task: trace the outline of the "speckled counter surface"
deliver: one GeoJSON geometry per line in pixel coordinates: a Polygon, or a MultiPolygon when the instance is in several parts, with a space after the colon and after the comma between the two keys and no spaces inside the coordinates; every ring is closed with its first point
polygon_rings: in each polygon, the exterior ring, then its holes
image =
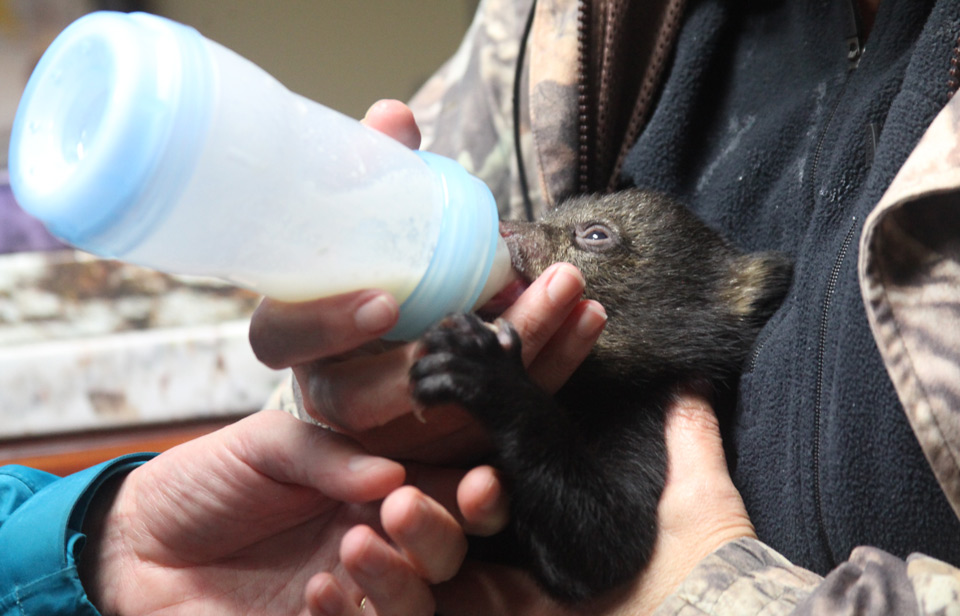
{"type": "Polygon", "coordinates": [[[247,339],[248,319],[260,299],[254,294],[216,282],[168,276],[130,265],[96,259],[71,250],[0,255],[0,440],[80,430],[159,423],[241,414],[258,409],[285,374],[265,368],[254,358],[247,339]]]}

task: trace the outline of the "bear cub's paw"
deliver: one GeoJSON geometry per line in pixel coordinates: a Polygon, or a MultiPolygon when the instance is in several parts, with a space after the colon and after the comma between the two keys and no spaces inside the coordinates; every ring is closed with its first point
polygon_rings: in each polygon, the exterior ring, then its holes
{"type": "Polygon", "coordinates": [[[415,401],[423,406],[451,403],[460,404],[472,413],[481,415],[492,402],[496,391],[503,391],[518,379],[526,378],[520,354],[521,343],[517,332],[506,320],[499,319],[491,325],[473,314],[455,314],[447,317],[429,329],[419,341],[419,358],[411,368],[411,392],[415,401]]]}

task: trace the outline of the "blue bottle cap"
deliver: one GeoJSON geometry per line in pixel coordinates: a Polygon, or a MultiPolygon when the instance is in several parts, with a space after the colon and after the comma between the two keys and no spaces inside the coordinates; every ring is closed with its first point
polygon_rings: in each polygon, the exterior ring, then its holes
{"type": "Polygon", "coordinates": [[[438,243],[425,274],[410,296],[401,305],[398,323],[384,338],[390,340],[412,340],[418,337],[431,325],[449,314],[471,310],[476,302],[491,271],[499,235],[499,218],[495,200],[489,189],[482,181],[471,175],[458,163],[448,158],[427,152],[417,152],[434,171],[441,186],[444,199],[440,233],[438,243]]]}
{"type": "Polygon", "coordinates": [[[174,201],[190,175],[210,120],[210,61],[201,35],[193,29],[153,15],[101,11],[84,16],[66,28],[44,53],[26,86],[13,124],[9,157],[10,183],[18,203],[29,213],[43,221],[53,234],[80,248],[105,256],[118,256],[137,243],[163,213],[165,204],[174,201]]]}

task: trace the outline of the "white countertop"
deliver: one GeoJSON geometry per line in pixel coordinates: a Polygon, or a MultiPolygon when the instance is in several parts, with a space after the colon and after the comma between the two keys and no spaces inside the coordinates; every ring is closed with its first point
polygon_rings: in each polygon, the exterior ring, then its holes
{"type": "Polygon", "coordinates": [[[0,439],[242,414],[259,408],[286,373],[269,370],[254,358],[247,339],[248,318],[260,300],[255,294],[213,281],[168,276],[130,265],[95,259],[77,251],[0,254],[0,439]]]}

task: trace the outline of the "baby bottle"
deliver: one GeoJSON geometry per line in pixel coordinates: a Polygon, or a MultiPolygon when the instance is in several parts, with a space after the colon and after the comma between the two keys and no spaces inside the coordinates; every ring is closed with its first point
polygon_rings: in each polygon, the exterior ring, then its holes
{"type": "Polygon", "coordinates": [[[9,160],[11,186],[19,203],[61,239],[85,251],[173,273],[218,277],[282,301],[302,301],[364,288],[387,289],[401,304],[400,321],[387,337],[410,340],[446,314],[478,306],[504,286],[511,275],[508,252],[500,236],[496,205],[488,188],[451,159],[412,150],[346,116],[293,93],[256,65],[182,24],[144,13],[103,12],[88,14],[65,29],[44,54],[28,82],[14,121],[9,160]]]}

